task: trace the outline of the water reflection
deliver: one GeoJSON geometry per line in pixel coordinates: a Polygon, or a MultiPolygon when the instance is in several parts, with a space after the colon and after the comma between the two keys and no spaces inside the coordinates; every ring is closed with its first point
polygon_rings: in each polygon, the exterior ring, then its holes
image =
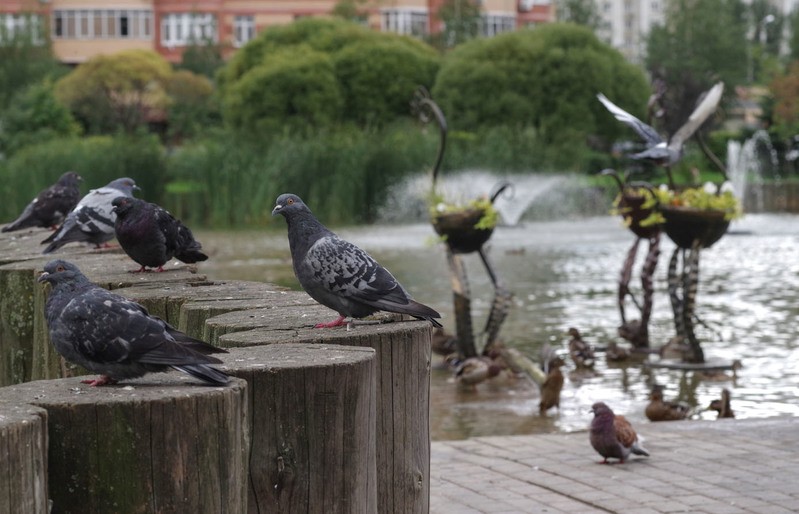
{"type": "MultiPolygon", "coordinates": [[[[594,401],[603,400],[636,423],[646,423],[643,413],[651,383],[665,385],[665,397],[705,406],[725,387],[731,388],[734,412],[738,418],[799,415],[799,325],[796,321],[799,310],[799,243],[796,215],[754,214],[734,223],[729,234],[702,255],[697,313],[708,326],[696,329],[708,358],[741,359],[744,365],[734,382],[729,378],[701,379],[697,374],[665,370],[651,370],[640,363],[608,365],[599,357],[595,375],[576,374],[570,361],[564,371],[566,378],[559,414],[553,409],[545,419],[537,414],[538,394],[536,387],[525,380],[479,385],[476,392],[459,391],[451,381],[449,371],[434,369],[432,377],[431,419],[433,439],[453,439],[476,436],[583,430],[590,420],[589,407],[594,401]]],[[[515,305],[503,327],[502,339],[533,357],[544,341],[564,352],[568,338],[562,334],[570,326],[578,327],[586,340],[599,347],[614,337],[619,320],[616,304],[616,280],[633,236],[614,218],[604,216],[575,221],[529,222],[514,228],[498,228],[490,241],[492,261],[515,294],[515,305]]],[[[454,329],[448,271],[442,249],[431,242],[434,231],[427,224],[400,226],[376,226],[339,230],[339,234],[369,251],[399,279],[417,299],[443,312],[445,326],[454,329]]],[[[260,280],[298,288],[292,272],[284,230],[234,233],[206,232],[197,235],[212,256],[200,269],[213,278],[260,280]]],[[[655,277],[655,303],[650,332],[653,342],[663,344],[674,334],[668,298],[665,292],[666,260],[674,246],[664,239],[661,259],[655,277]]],[[[494,291],[477,256],[467,256],[476,331],[483,327],[494,291]]],[[[716,413],[704,413],[711,420],[716,413]]]]}

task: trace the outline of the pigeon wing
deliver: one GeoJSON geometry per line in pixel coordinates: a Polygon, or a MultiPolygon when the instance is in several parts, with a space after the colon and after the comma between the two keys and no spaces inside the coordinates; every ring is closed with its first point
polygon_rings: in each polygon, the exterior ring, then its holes
{"type": "Polygon", "coordinates": [[[647,146],[653,146],[658,144],[664,142],[663,138],[650,126],[646,124],[634,116],[617,106],[600,92],[597,97],[614,117],[632,128],[646,141],[647,146]]]}
{"type": "Polygon", "coordinates": [[[619,415],[615,415],[613,425],[616,436],[619,442],[626,448],[630,448],[637,442],[637,436],[635,431],[629,421],[623,416],[619,415]]]}
{"type": "Polygon", "coordinates": [[[723,93],[724,86],[723,82],[719,82],[704,94],[704,96],[687,120],[670,139],[669,143],[669,147],[676,150],[680,149],[685,141],[692,136],[695,132],[717,108],[723,93]]]}
{"type": "Polygon", "coordinates": [[[326,236],[318,240],[307,252],[305,262],[313,271],[313,277],[331,293],[349,298],[381,309],[391,305],[408,305],[409,296],[392,275],[367,253],[358,247],[335,236],[326,236]]]}

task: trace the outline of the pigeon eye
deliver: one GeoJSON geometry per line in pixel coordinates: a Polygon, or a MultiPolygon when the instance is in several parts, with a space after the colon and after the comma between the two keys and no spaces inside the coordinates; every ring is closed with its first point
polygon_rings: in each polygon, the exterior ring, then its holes
{"type": "Polygon", "coordinates": [[[290,205],[294,203],[294,200],[291,198],[290,198],[287,200],[287,204],[290,205]]]}
{"type": "Polygon", "coordinates": [[[65,267],[61,265],[58,265],[56,268],[56,272],[61,272],[65,271],[65,267]]]}

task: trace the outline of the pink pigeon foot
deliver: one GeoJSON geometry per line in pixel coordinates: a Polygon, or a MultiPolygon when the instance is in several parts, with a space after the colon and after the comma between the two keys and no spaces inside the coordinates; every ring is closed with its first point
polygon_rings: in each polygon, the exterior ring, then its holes
{"type": "Polygon", "coordinates": [[[320,323],[315,325],[314,328],[331,328],[343,325],[346,318],[345,316],[339,316],[336,320],[326,323],[320,323]]]}
{"type": "Polygon", "coordinates": [[[160,266],[154,271],[157,272],[165,272],[165,271],[163,267],[164,266],[160,266]]]}
{"type": "Polygon", "coordinates": [[[147,272],[151,271],[147,269],[146,268],[145,266],[141,266],[141,268],[134,270],[130,270],[127,272],[132,273],[139,273],[147,272]]]}
{"type": "Polygon", "coordinates": [[[101,375],[99,379],[92,379],[82,380],[81,383],[87,384],[93,387],[98,387],[103,386],[109,384],[116,384],[117,382],[116,380],[110,377],[105,375],[101,375]]]}

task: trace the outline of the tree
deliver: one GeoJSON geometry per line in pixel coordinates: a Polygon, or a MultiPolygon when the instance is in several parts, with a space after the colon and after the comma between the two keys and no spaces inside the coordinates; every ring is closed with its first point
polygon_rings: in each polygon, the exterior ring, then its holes
{"type": "Polygon", "coordinates": [[[340,18],[344,20],[361,24],[366,22],[368,17],[368,13],[365,9],[368,0],[339,0],[335,5],[332,11],[333,16],[340,18]]]}
{"type": "Polygon", "coordinates": [[[168,103],[165,85],[172,72],[169,63],[155,52],[146,50],[130,50],[111,55],[98,56],[80,65],[76,69],[56,83],[56,96],[65,103],[82,123],[89,133],[102,133],[119,129],[131,133],[144,126],[150,117],[162,113],[168,103]]]}
{"type": "Polygon", "coordinates": [[[211,78],[215,76],[216,72],[221,68],[224,62],[220,45],[211,40],[197,42],[192,42],[183,52],[180,63],[177,68],[182,69],[211,78]]]}
{"type": "Polygon", "coordinates": [[[481,2],[474,0],[445,0],[438,12],[438,16],[445,25],[440,35],[442,47],[453,47],[479,36],[482,17],[481,16],[481,2]]]}
{"type": "Polygon", "coordinates": [[[745,5],[739,0],[672,0],[668,5],[664,24],[652,27],[647,40],[647,68],[653,78],[663,81],[666,89],[662,99],[665,115],[662,121],[663,127],[668,134],[672,134],[683,124],[695,107],[698,97],[714,83],[722,79],[729,92],[734,86],[745,82],[747,78],[747,17],[745,5]]]}
{"type": "Polygon", "coordinates": [[[558,0],[556,3],[556,12],[558,21],[563,22],[569,22],[581,25],[586,26],[595,31],[603,27],[605,23],[599,11],[597,2],[593,0],[558,0]]]}

